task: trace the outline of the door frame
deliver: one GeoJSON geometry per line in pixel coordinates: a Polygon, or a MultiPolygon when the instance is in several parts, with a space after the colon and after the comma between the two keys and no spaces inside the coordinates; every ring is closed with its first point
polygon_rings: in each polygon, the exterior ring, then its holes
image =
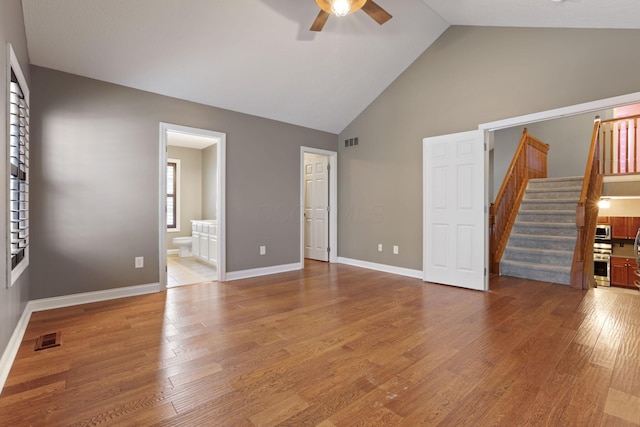
{"type": "Polygon", "coordinates": [[[329,259],[329,263],[336,263],[338,256],[338,199],[337,195],[338,185],[337,159],[338,153],[334,151],[302,146],[300,148],[300,173],[299,177],[300,187],[299,221],[300,225],[300,266],[304,269],[304,239],[305,235],[304,228],[304,157],[305,153],[323,155],[328,157],[330,169],[329,202],[330,209],[329,214],[329,248],[330,246],[329,259]]]}
{"type": "Polygon", "coordinates": [[[167,151],[167,132],[171,131],[217,139],[217,192],[218,210],[217,214],[218,228],[218,258],[217,267],[218,281],[226,281],[226,196],[225,192],[226,186],[226,133],[204,129],[185,126],[163,122],[159,122],[159,222],[158,226],[159,246],[159,278],[161,289],[167,289],[167,281],[166,208],[166,173],[167,151]]]}

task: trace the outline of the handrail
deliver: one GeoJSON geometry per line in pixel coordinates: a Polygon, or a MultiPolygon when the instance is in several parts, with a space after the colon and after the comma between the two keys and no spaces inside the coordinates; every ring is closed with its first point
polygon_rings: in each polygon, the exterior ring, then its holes
{"type": "Polygon", "coordinates": [[[599,117],[594,123],[591,146],[588,154],[581,194],[576,210],[577,239],[572,264],[570,286],[577,289],[588,289],[595,285],[593,266],[593,244],[598,213],[597,203],[600,197],[602,188],[602,174],[600,168],[599,138],[601,123],[599,117]]]}
{"type": "Polygon", "coordinates": [[[490,272],[499,274],[499,264],[507,244],[518,210],[529,180],[535,178],[547,178],[547,153],[550,146],[530,135],[525,127],[518,146],[494,203],[490,205],[490,272]]]}

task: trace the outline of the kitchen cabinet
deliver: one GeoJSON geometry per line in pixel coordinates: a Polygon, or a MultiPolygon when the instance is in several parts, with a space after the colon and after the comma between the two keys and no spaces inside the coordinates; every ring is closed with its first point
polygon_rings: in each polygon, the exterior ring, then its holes
{"type": "Polygon", "coordinates": [[[636,234],[640,225],[640,217],[610,217],[611,231],[611,237],[614,239],[635,239],[636,234]]]}
{"type": "Polygon", "coordinates": [[[608,216],[599,216],[597,219],[597,224],[610,224],[610,217],[608,216]]]}
{"type": "Polygon", "coordinates": [[[638,289],[634,284],[637,276],[635,275],[634,270],[638,268],[634,258],[629,258],[611,257],[610,270],[610,281],[612,286],[629,287],[627,288],[638,289]]]}

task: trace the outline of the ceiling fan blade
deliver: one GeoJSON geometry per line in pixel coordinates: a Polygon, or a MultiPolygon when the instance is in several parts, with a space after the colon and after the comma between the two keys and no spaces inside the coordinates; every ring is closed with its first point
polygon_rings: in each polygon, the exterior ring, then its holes
{"type": "Polygon", "coordinates": [[[365,4],[363,5],[362,10],[375,20],[378,24],[382,25],[393,17],[385,10],[373,1],[371,0],[367,0],[365,4]]]}
{"type": "Polygon", "coordinates": [[[330,14],[322,10],[321,9],[318,15],[312,25],[310,29],[312,31],[316,31],[318,32],[322,30],[330,14]]]}

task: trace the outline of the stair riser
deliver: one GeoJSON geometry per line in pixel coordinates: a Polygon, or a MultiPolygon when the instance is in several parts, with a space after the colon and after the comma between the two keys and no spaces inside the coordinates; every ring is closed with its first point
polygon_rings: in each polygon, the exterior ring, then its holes
{"type": "Polygon", "coordinates": [[[563,273],[544,271],[546,270],[540,270],[523,266],[514,266],[506,263],[501,266],[500,274],[503,275],[511,276],[543,281],[568,285],[570,284],[570,272],[563,273]]]}
{"type": "Polygon", "coordinates": [[[525,238],[512,235],[509,240],[507,248],[510,246],[514,246],[523,248],[544,249],[574,251],[575,247],[575,239],[568,240],[546,239],[541,237],[533,238],[525,238]]]}
{"type": "Polygon", "coordinates": [[[515,250],[506,250],[502,260],[509,261],[518,261],[541,264],[548,265],[555,265],[562,266],[571,265],[573,258],[573,253],[569,252],[561,255],[557,254],[543,254],[532,251],[531,252],[515,250]]]}
{"type": "Polygon", "coordinates": [[[539,200],[562,199],[572,199],[578,201],[580,197],[581,193],[581,189],[574,191],[546,191],[542,192],[536,191],[527,191],[524,197],[524,200],[539,200]]]}
{"type": "Polygon", "coordinates": [[[528,189],[533,189],[537,190],[544,189],[569,188],[574,188],[578,187],[581,189],[583,184],[582,180],[577,180],[560,180],[559,181],[547,180],[540,181],[536,180],[530,180],[528,184],[528,189]]]}
{"type": "Polygon", "coordinates": [[[540,223],[549,222],[558,223],[575,224],[575,213],[564,213],[560,214],[556,213],[547,213],[543,211],[533,213],[518,213],[516,221],[531,222],[536,222],[540,223]]]}
{"type": "Polygon", "coordinates": [[[567,201],[559,202],[555,202],[545,201],[545,202],[525,200],[521,203],[521,208],[527,210],[575,210],[577,205],[577,201],[573,201],[565,202],[567,201]]]}
{"type": "Polygon", "coordinates": [[[514,225],[512,232],[516,234],[524,234],[534,236],[548,235],[553,236],[564,236],[577,237],[577,229],[574,224],[567,224],[567,226],[545,226],[542,222],[539,226],[521,225],[516,222],[514,225]]]}

